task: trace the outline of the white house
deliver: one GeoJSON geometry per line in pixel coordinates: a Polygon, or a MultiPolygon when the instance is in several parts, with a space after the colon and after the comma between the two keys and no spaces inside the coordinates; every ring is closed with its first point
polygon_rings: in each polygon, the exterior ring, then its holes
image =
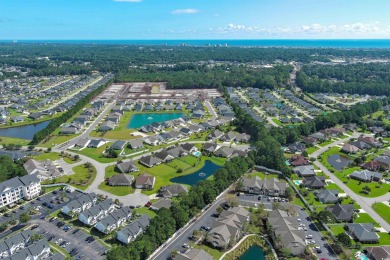
{"type": "Polygon", "coordinates": [[[129,244],[130,242],[135,240],[139,235],[143,233],[150,222],[150,216],[145,214],[124,228],[118,231],[117,234],[117,239],[123,243],[125,244],[129,244]]]}
{"type": "Polygon", "coordinates": [[[115,205],[111,199],[106,199],[106,200],[84,211],[79,214],[78,219],[83,223],[90,226],[94,226],[98,221],[102,219],[115,210],[115,205]]]}
{"type": "Polygon", "coordinates": [[[107,234],[111,233],[114,230],[119,227],[124,225],[131,218],[132,214],[132,210],[128,207],[124,207],[115,211],[111,214],[105,217],[98,222],[97,223],[95,227],[97,229],[101,232],[107,234]]]}
{"type": "Polygon", "coordinates": [[[22,177],[16,177],[6,181],[0,183],[0,207],[5,206],[14,203],[23,198],[29,200],[36,197],[40,194],[41,188],[40,182],[39,178],[35,175],[27,175],[22,177]]]}
{"type": "Polygon", "coordinates": [[[95,193],[88,193],[90,194],[85,194],[83,195],[79,198],[70,202],[66,205],[62,207],[61,212],[70,216],[72,216],[88,209],[95,205],[97,201],[97,197],[95,193]]]}

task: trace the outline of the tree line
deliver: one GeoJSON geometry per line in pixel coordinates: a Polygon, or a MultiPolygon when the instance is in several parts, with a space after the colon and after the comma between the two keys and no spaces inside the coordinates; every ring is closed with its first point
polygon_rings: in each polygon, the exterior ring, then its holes
{"type": "Polygon", "coordinates": [[[390,96],[390,88],[388,87],[390,83],[390,76],[388,72],[388,64],[376,63],[356,63],[358,64],[338,65],[331,66],[327,65],[314,65],[308,64],[303,66],[301,71],[297,73],[296,84],[306,92],[317,92],[328,93],[328,92],[356,94],[381,95],[390,96]]]}
{"type": "Polygon", "coordinates": [[[73,107],[60,116],[54,119],[52,119],[48,126],[36,133],[30,143],[30,145],[35,145],[44,140],[47,138],[50,138],[51,134],[59,127],[64,123],[68,121],[71,118],[83,108],[97,95],[103,91],[111,84],[112,84],[113,80],[111,80],[107,83],[102,85],[77,102],[73,107]]]}

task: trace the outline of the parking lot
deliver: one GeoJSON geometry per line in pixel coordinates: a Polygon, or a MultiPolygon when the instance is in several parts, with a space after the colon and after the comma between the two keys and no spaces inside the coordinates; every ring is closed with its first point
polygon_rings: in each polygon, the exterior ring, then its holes
{"type": "MultiPolygon", "coordinates": [[[[32,200],[21,206],[16,206],[15,208],[0,216],[0,223],[8,222],[12,219],[18,220],[20,215],[24,212],[28,212],[30,207],[38,208],[40,213],[40,214],[30,216],[32,220],[37,219],[44,218],[48,215],[61,208],[68,202],[62,202],[60,199],[62,191],[54,191],[54,193],[52,192],[47,193],[33,200],[32,200]],[[49,205],[49,204],[53,207],[51,208],[42,204],[49,205]]],[[[66,197],[71,201],[80,196],[80,192],[76,191],[70,193],[66,192],[66,197]]],[[[12,231],[8,231],[0,234],[0,239],[12,233],[12,231]]]]}
{"type": "Polygon", "coordinates": [[[58,226],[60,221],[58,219],[51,222],[47,220],[36,219],[31,222],[39,226],[33,230],[43,235],[48,241],[55,243],[60,246],[69,253],[74,252],[73,255],[76,259],[103,259],[105,251],[108,249],[100,244],[95,240],[93,241],[88,241],[87,237],[91,236],[85,232],[81,229],[71,227],[66,231],[64,230],[64,226],[58,226]]]}

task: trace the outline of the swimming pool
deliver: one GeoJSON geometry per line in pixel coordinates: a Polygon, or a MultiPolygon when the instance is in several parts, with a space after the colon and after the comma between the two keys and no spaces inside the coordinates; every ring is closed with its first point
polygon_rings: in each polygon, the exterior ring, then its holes
{"type": "Polygon", "coordinates": [[[199,157],[201,154],[201,152],[199,151],[197,151],[192,154],[196,157],[199,157]]]}
{"type": "Polygon", "coordinates": [[[360,256],[360,260],[369,260],[369,259],[365,254],[361,254],[360,256]]]}
{"type": "Polygon", "coordinates": [[[295,180],[293,181],[294,183],[295,184],[299,186],[300,185],[302,181],[300,180],[295,180]]]}

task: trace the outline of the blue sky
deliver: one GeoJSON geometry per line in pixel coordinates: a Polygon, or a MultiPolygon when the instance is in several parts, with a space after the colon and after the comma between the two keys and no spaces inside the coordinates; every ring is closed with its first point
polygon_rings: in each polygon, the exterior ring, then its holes
{"type": "Polygon", "coordinates": [[[23,39],[329,39],[337,39],[390,38],[390,0],[227,0],[0,0],[0,39],[18,40],[23,39]]]}

